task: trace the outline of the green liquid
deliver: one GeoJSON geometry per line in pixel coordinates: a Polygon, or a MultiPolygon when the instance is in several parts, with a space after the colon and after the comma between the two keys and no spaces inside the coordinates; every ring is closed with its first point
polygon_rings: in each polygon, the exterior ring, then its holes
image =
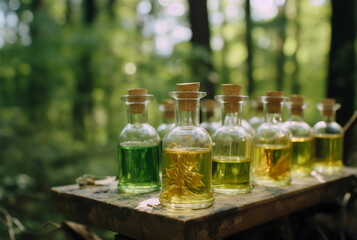
{"type": "Polygon", "coordinates": [[[313,162],[313,169],[321,173],[326,174],[332,174],[341,172],[343,167],[343,135],[325,135],[321,136],[315,136],[315,154],[313,162]]]}
{"type": "Polygon", "coordinates": [[[213,193],[211,188],[212,176],[211,149],[175,149],[164,149],[162,159],[163,159],[162,192],[159,199],[162,205],[169,208],[184,209],[195,209],[204,208],[212,205],[214,200],[213,193]]]}
{"type": "Polygon", "coordinates": [[[118,187],[120,191],[131,193],[141,193],[154,191],[160,188],[159,165],[159,145],[155,146],[136,147],[128,146],[118,146],[118,159],[119,175],[118,173],[119,180],[118,187]]]}
{"type": "Polygon", "coordinates": [[[251,163],[250,159],[242,159],[238,157],[215,157],[212,161],[212,186],[215,191],[220,193],[237,194],[247,193],[251,191],[250,182],[249,184],[250,168],[251,163]]]}
{"type": "Polygon", "coordinates": [[[292,158],[291,154],[292,150],[291,146],[262,145],[253,145],[252,162],[252,179],[255,183],[259,185],[272,186],[284,186],[289,185],[291,181],[291,177],[290,173],[291,169],[292,158]]]}
{"type": "Polygon", "coordinates": [[[308,138],[300,137],[293,137],[292,140],[292,167],[291,172],[293,177],[300,177],[309,176],[312,170],[313,147],[314,142],[312,137],[308,138]]]}

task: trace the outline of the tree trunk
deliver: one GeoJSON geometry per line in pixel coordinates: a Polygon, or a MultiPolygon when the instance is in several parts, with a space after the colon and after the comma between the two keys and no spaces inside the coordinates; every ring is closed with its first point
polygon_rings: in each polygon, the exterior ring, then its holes
{"type": "MultiPolygon", "coordinates": [[[[329,59],[329,67],[327,89],[327,96],[330,97],[335,98],[337,102],[341,104],[341,108],[337,114],[337,122],[344,125],[352,115],[355,108],[354,103],[356,84],[356,74],[355,70],[356,64],[354,44],[356,33],[355,13],[356,9],[356,1],[346,1],[332,0],[332,10],[331,27],[332,31],[331,40],[331,45],[329,59]]],[[[344,149],[344,160],[346,161],[353,150],[355,144],[354,142],[353,129],[346,131],[344,149]]]]}
{"type": "Polygon", "coordinates": [[[189,6],[190,10],[189,17],[191,25],[192,34],[192,38],[191,40],[193,48],[192,53],[192,70],[194,77],[193,81],[197,81],[201,82],[201,90],[207,92],[207,98],[214,98],[215,92],[215,86],[214,82],[210,81],[209,75],[213,70],[213,66],[211,56],[210,39],[210,35],[208,19],[207,4],[207,0],[189,0],[189,6]]]}
{"type": "MultiPolygon", "coordinates": [[[[29,82],[26,89],[26,102],[28,113],[29,118],[34,122],[41,124],[45,120],[44,116],[50,96],[50,90],[51,81],[45,79],[46,69],[42,64],[35,60],[31,62],[31,74],[29,77],[29,82]]],[[[42,55],[48,50],[41,48],[39,39],[42,37],[41,28],[41,14],[37,14],[44,10],[42,10],[42,0],[35,0],[30,5],[32,14],[33,12],[34,20],[30,24],[30,31],[32,42],[32,46],[30,49],[30,55],[36,55],[38,59],[42,55]]]]}
{"type": "Polygon", "coordinates": [[[285,11],[286,7],[286,2],[283,6],[279,7],[279,12],[280,18],[278,30],[278,46],[277,67],[277,73],[276,82],[277,90],[281,91],[283,90],[284,70],[285,57],[284,52],[284,45],[286,37],[285,28],[287,20],[286,17],[285,11]]]}
{"type": "Polygon", "coordinates": [[[107,4],[108,8],[108,12],[111,19],[114,19],[115,17],[115,13],[114,8],[116,0],[108,0],[108,6],[107,4]]]}
{"type": "Polygon", "coordinates": [[[346,1],[332,0],[332,11],[331,26],[332,30],[331,41],[331,45],[329,59],[329,67],[327,89],[327,96],[335,98],[342,106],[337,115],[337,121],[342,124],[345,124],[352,115],[354,110],[354,102],[352,98],[355,94],[356,81],[355,76],[355,56],[354,41],[356,36],[355,23],[355,1],[346,1]]]}
{"type": "Polygon", "coordinates": [[[297,42],[297,46],[295,52],[293,56],[293,61],[295,65],[295,69],[292,75],[292,85],[291,89],[293,94],[299,94],[301,89],[301,85],[299,81],[299,63],[297,60],[297,53],[299,49],[300,37],[300,27],[301,29],[300,22],[300,0],[295,0],[296,13],[295,20],[295,27],[296,29],[295,34],[295,38],[297,42]]]}
{"type": "MultiPolygon", "coordinates": [[[[88,47],[83,46],[83,52],[79,59],[79,65],[77,80],[75,96],[73,107],[74,134],[74,138],[84,140],[86,137],[85,130],[86,126],[85,122],[86,118],[92,111],[92,104],[93,106],[91,95],[93,88],[93,78],[90,71],[91,57],[91,46],[86,46],[88,47]]],[[[84,24],[87,26],[91,26],[95,19],[96,14],[95,7],[95,0],[87,0],[83,2],[84,6],[84,24]]],[[[86,34],[92,34],[87,28],[86,34]]]]}
{"type": "Polygon", "coordinates": [[[245,5],[245,10],[246,16],[245,14],[246,28],[245,38],[247,50],[247,68],[248,88],[248,96],[252,96],[254,92],[254,88],[253,69],[253,54],[252,33],[252,22],[251,17],[250,0],[246,0],[245,5]]]}
{"type": "Polygon", "coordinates": [[[84,21],[86,24],[90,24],[94,21],[96,13],[95,8],[95,0],[85,0],[84,3],[84,21]]]}

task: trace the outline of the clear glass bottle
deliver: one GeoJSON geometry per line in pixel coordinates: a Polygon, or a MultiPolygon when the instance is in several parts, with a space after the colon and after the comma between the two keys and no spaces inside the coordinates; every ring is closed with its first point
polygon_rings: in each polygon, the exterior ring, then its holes
{"type": "Polygon", "coordinates": [[[159,136],[154,128],[148,124],[147,104],[152,100],[153,95],[147,94],[147,89],[129,89],[128,94],[121,97],[122,101],[126,102],[127,108],[127,113],[128,123],[124,128],[119,135],[118,156],[118,179],[118,189],[123,192],[132,193],[141,193],[154,191],[159,189],[161,185],[159,174],[159,159],[160,143],[159,136]]]}
{"type": "Polygon", "coordinates": [[[253,127],[255,130],[264,122],[263,105],[261,98],[262,97],[258,97],[254,102],[255,111],[254,116],[250,118],[248,122],[252,128],[253,127]]]}
{"type": "Polygon", "coordinates": [[[216,116],[215,111],[216,113],[216,101],[212,99],[206,99],[202,101],[201,111],[202,115],[202,121],[200,125],[202,127],[208,131],[211,137],[212,137],[216,129],[220,127],[220,123],[216,116]]]}
{"type": "Polygon", "coordinates": [[[323,99],[321,103],[317,104],[317,109],[321,112],[323,120],[315,124],[313,128],[315,141],[315,153],[313,161],[313,168],[314,170],[324,174],[332,174],[341,172],[343,168],[343,145],[344,131],[342,127],[335,121],[336,111],[340,108],[340,104],[336,104],[335,99],[327,98],[323,99]]]}
{"type": "Polygon", "coordinates": [[[178,92],[169,92],[169,95],[176,99],[175,123],[175,127],[164,137],[163,142],[162,164],[163,168],[162,181],[162,190],[159,199],[163,206],[174,209],[197,209],[209,207],[213,204],[214,198],[211,186],[212,184],[212,141],[208,132],[203,128],[199,126],[199,100],[207,94],[203,92],[199,92],[199,83],[188,83],[184,84],[177,84],[178,92]]]}
{"type": "Polygon", "coordinates": [[[256,131],[245,119],[241,119],[241,127],[242,127],[248,132],[252,135],[253,135],[257,132],[256,131]]]}
{"type": "Polygon", "coordinates": [[[264,108],[265,119],[264,123],[259,126],[256,133],[253,138],[252,165],[251,177],[253,182],[258,185],[271,186],[285,186],[290,184],[291,179],[292,145],[291,140],[292,134],[289,129],[284,126],[282,122],[281,109],[281,104],[286,98],[282,96],[282,92],[276,91],[266,92],[266,96],[262,97],[264,108]]]}
{"type": "Polygon", "coordinates": [[[163,120],[161,124],[157,127],[157,131],[159,135],[160,139],[160,141],[162,141],[164,137],[175,125],[174,121],[175,111],[175,103],[173,100],[165,99],[162,105],[159,106],[159,109],[162,113],[163,111],[163,120]]]}
{"type": "Polygon", "coordinates": [[[309,124],[304,121],[303,115],[303,111],[306,107],[306,104],[304,104],[304,98],[295,94],[290,97],[290,102],[286,103],[289,109],[289,119],[284,124],[292,133],[292,166],[291,171],[292,177],[304,177],[309,176],[312,170],[312,160],[314,152],[314,144],[313,131],[309,124]]]}
{"type": "Polygon", "coordinates": [[[240,96],[241,85],[233,84],[222,84],[224,95],[218,95],[214,98],[222,104],[222,126],[218,128],[213,136],[213,147],[212,170],[212,186],[215,192],[231,194],[243,194],[251,191],[250,180],[250,169],[251,161],[250,156],[252,138],[249,132],[244,129],[241,125],[241,120],[242,106],[247,97],[247,96],[240,96]]]}

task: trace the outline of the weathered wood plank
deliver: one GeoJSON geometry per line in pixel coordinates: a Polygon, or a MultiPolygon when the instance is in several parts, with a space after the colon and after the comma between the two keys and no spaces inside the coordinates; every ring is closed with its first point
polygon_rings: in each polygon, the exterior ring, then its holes
{"type": "Polygon", "coordinates": [[[52,204],[68,218],[78,222],[94,225],[117,232],[125,236],[136,239],[215,239],[225,237],[255,226],[334,198],[347,192],[356,187],[357,177],[357,168],[345,168],[343,173],[331,176],[324,176],[318,180],[313,176],[292,182],[291,186],[277,188],[256,186],[251,193],[244,195],[233,195],[215,194],[215,204],[208,209],[189,211],[175,211],[166,209],[159,205],[154,208],[150,207],[158,201],[159,192],[137,195],[118,193],[116,183],[104,186],[80,189],[77,185],[55,187],[51,189],[52,204]],[[151,205],[146,205],[147,200],[151,205]],[[137,206],[143,206],[140,210],[137,206]]]}

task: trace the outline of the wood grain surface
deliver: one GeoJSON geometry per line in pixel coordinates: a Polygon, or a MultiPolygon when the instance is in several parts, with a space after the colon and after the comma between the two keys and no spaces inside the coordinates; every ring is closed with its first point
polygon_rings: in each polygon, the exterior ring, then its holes
{"type": "Polygon", "coordinates": [[[159,192],[136,195],[118,192],[116,182],[102,186],[81,188],[77,185],[55,187],[51,188],[51,199],[53,206],[67,218],[79,222],[104,228],[134,239],[219,239],[289,214],[337,197],[355,188],[357,180],[357,168],[344,168],[343,173],[330,176],[317,176],[294,180],[290,186],[277,188],[255,186],[251,193],[243,195],[235,195],[215,194],[215,200],[214,205],[206,209],[187,211],[170,210],[162,207],[158,202],[159,192]]]}

